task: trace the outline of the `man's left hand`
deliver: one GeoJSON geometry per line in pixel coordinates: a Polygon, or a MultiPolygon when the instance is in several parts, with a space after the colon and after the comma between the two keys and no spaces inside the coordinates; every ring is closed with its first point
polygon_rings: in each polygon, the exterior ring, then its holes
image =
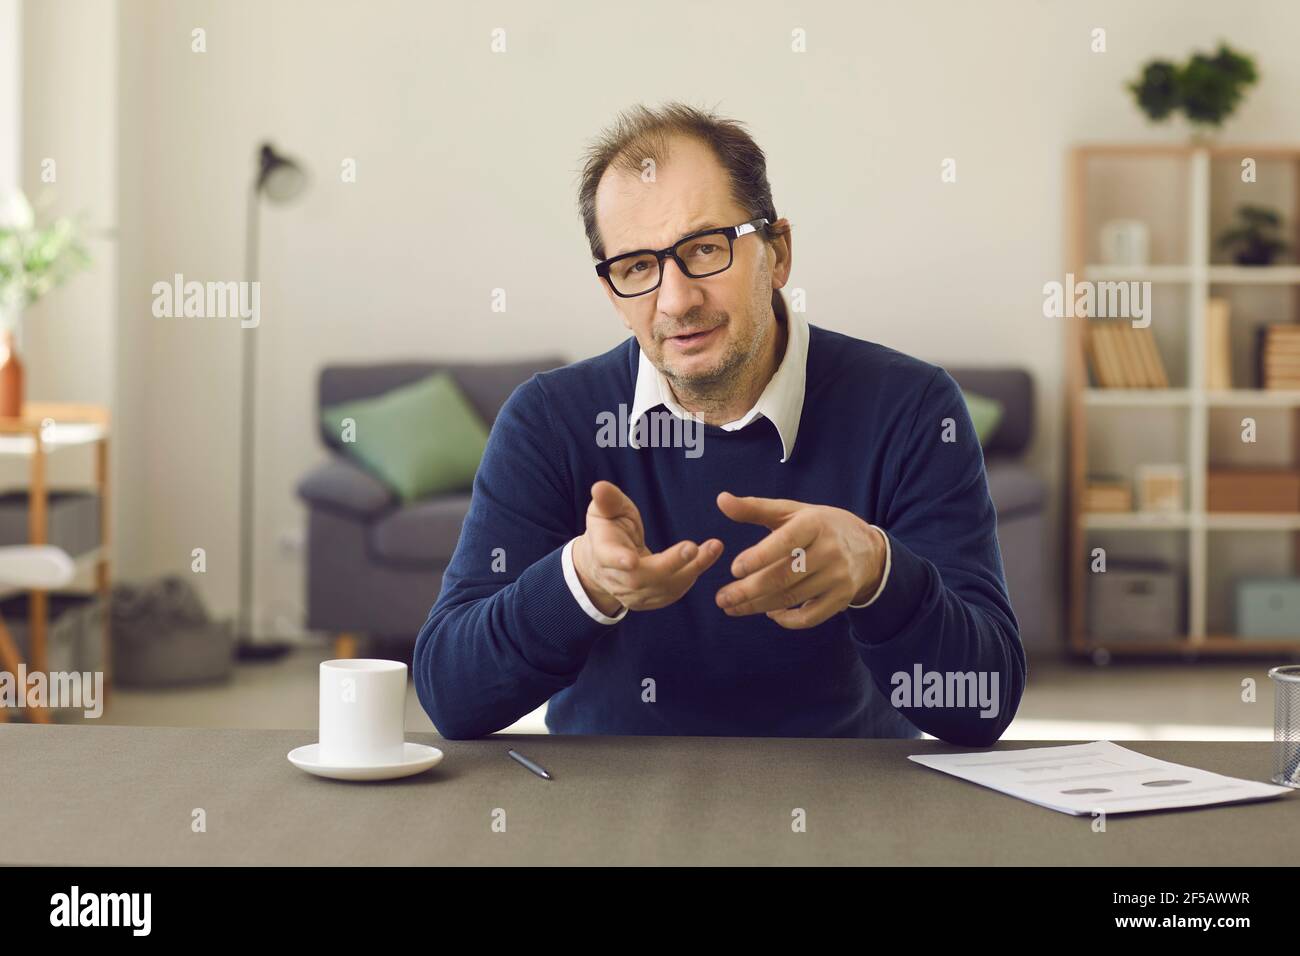
{"type": "Polygon", "coordinates": [[[732,562],[732,573],[738,580],[720,589],[715,599],[729,616],[763,613],[784,628],[799,629],[814,627],[850,605],[864,603],[879,589],[887,546],[882,532],[853,513],[843,509],[782,499],[738,497],[723,491],[716,500],[721,511],[734,521],[763,525],[772,531],[762,541],[739,554],[732,562]]]}

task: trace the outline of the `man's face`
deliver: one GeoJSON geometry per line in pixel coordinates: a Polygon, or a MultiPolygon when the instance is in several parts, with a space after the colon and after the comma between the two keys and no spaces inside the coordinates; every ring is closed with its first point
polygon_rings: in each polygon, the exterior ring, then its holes
{"type": "MultiPolygon", "coordinates": [[[[696,391],[723,384],[760,357],[771,328],[771,290],[783,286],[789,269],[789,255],[778,257],[760,234],[736,239],[732,267],[721,273],[700,279],[687,278],[671,258],[664,260],[661,286],[656,291],[633,298],[617,297],[603,280],[598,280],[649,360],[672,382],[696,391]]],[[[607,258],[634,250],[663,248],[700,229],[736,226],[752,217],[732,199],[729,178],[708,147],[693,138],[674,138],[668,160],[656,169],[654,182],[644,182],[640,175],[607,169],[596,191],[596,220],[607,258]]]]}

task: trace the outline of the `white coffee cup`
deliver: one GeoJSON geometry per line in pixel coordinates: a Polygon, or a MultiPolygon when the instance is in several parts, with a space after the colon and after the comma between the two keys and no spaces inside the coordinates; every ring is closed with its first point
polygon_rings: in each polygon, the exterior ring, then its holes
{"type": "Polygon", "coordinates": [[[319,670],[319,756],[323,763],[348,766],[367,766],[401,763],[404,756],[404,727],[407,666],[400,662],[377,659],[340,659],[321,662],[319,670]]]}

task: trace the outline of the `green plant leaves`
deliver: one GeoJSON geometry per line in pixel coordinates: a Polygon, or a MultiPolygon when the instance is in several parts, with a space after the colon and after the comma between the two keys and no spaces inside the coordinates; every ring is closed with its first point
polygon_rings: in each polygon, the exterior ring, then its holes
{"type": "Polygon", "coordinates": [[[1213,56],[1195,52],[1184,66],[1161,60],[1152,61],[1145,66],[1139,79],[1128,85],[1140,108],[1152,120],[1161,121],[1180,108],[1192,123],[1217,127],[1236,110],[1247,89],[1257,81],[1258,73],[1253,59],[1222,44],[1213,56]]]}

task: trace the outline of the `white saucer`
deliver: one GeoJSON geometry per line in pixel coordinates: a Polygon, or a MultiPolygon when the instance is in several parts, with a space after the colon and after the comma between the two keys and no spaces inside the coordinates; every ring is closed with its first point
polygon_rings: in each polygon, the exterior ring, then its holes
{"type": "Polygon", "coordinates": [[[318,776],[343,780],[374,780],[393,779],[418,774],[438,764],[443,759],[443,752],[437,748],[405,741],[403,759],[400,763],[363,765],[353,766],[321,763],[319,753],[319,744],[311,744],[296,748],[288,753],[288,760],[300,769],[318,776]]]}

